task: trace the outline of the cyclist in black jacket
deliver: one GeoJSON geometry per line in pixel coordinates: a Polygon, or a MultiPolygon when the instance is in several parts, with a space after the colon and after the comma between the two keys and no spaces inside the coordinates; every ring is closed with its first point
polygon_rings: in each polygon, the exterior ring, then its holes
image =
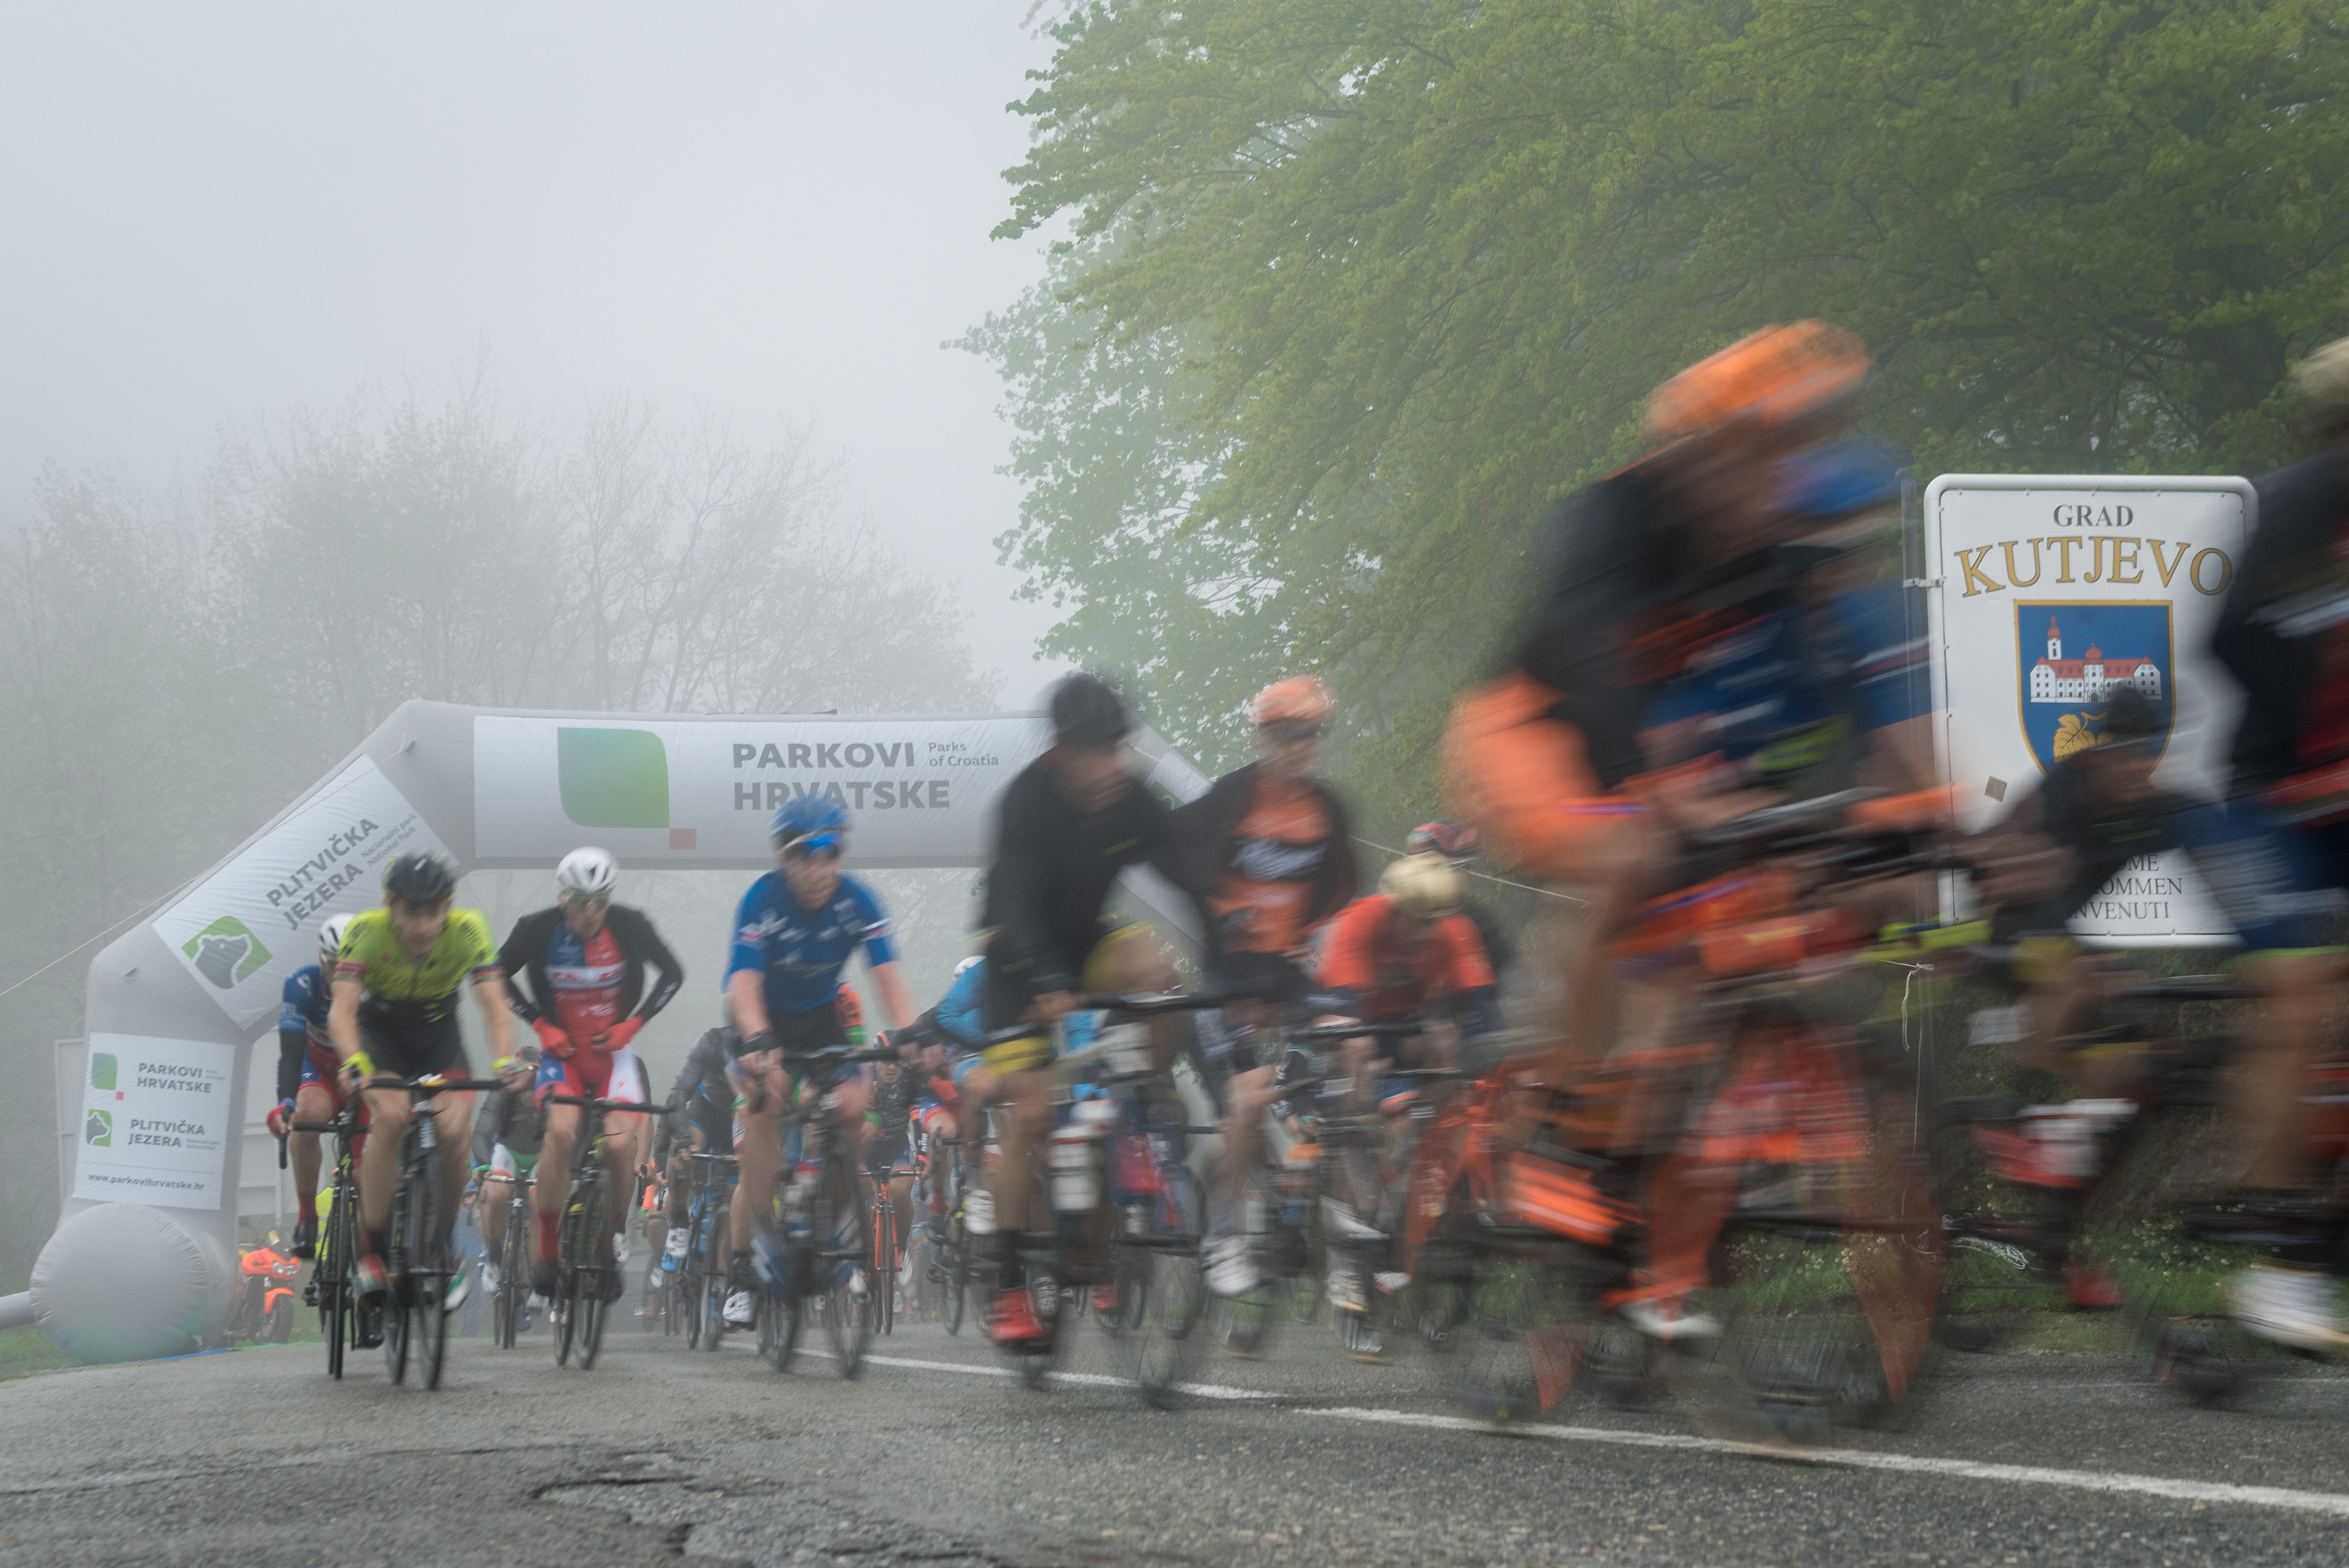
{"type": "Polygon", "coordinates": [[[2261,827],[2271,852],[2245,863],[2265,872],[2234,896],[2290,915],[2245,931],[2245,976],[2268,993],[2257,1026],[2245,1031],[2230,1085],[2233,1119],[2251,1161],[2243,1181],[2251,1208],[2307,1217],[2308,1241],[2282,1248],[2275,1264],[2245,1271],[2234,1286],[2237,1315],[2257,1333],[2299,1349],[2336,1350],[2349,1346],[2349,1328],[2333,1310],[2333,1285],[2322,1265],[2338,1255],[2328,1232],[2339,1216],[2318,1193],[2310,1162],[2305,1077],[2310,1062],[2332,1042],[2341,1004],[2339,908],[2349,882],[2349,338],[2320,349],[2294,370],[2293,387],[2325,444],[2315,455],[2260,480],[2257,531],[2225,595],[2211,650],[2242,686],[2246,706],[2233,742],[2233,813],[2261,827]]]}
{"type": "Polygon", "coordinates": [[[1026,1024],[1035,1031],[984,1049],[984,1081],[976,1071],[965,1086],[970,1099],[1000,1099],[1010,1107],[993,1185],[1001,1287],[989,1315],[988,1332],[999,1343],[1041,1338],[1045,1332],[1020,1282],[1016,1246],[1022,1228],[1046,1229],[1050,1216],[1030,1212],[1035,1152],[1050,1129],[1050,1026],[1078,1007],[1082,993],[1168,989],[1174,982],[1171,962],[1139,924],[1104,931],[1103,914],[1116,879],[1125,867],[1149,862],[1178,888],[1185,880],[1173,815],[1136,777],[1126,743],[1133,724],[1121,694],[1100,676],[1081,673],[1061,680],[1051,696],[1054,746],[1011,781],[999,802],[997,842],[981,924],[992,931],[985,954],[985,1016],[989,1035],[1026,1024]]]}
{"type": "Polygon", "coordinates": [[[689,1239],[687,1205],[692,1184],[686,1161],[689,1154],[706,1152],[730,1154],[733,1151],[736,1091],[726,1068],[740,1044],[730,1026],[722,1025],[706,1031],[689,1052],[664,1102],[679,1108],[676,1113],[659,1119],[652,1157],[654,1163],[667,1171],[667,1227],[661,1268],[672,1274],[682,1266],[689,1239]]]}

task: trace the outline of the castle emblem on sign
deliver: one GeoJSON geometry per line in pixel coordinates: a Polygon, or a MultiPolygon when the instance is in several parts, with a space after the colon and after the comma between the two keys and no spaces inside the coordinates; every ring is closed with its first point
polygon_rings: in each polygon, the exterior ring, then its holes
{"type": "Polygon", "coordinates": [[[2161,670],[2151,657],[2106,655],[2093,641],[2080,658],[2065,659],[2062,634],[2055,619],[2050,616],[2045,653],[2028,671],[2029,700],[2033,703],[2100,703],[2116,687],[2132,686],[2156,701],[2163,697],[2161,670]]]}
{"type": "Polygon", "coordinates": [[[2044,769],[2102,742],[2106,707],[2116,692],[2134,689],[2158,706],[2163,723],[2168,724],[2174,691],[2171,607],[2167,602],[2114,601],[2067,603],[2025,601],[2015,605],[2016,670],[2019,718],[2033,756],[2044,769]]]}

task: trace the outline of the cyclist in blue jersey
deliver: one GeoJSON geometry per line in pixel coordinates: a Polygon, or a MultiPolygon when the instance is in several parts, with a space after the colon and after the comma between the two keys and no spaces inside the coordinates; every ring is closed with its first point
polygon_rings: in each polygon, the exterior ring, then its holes
{"type": "Polygon", "coordinates": [[[276,1086],[280,1099],[265,1119],[271,1134],[288,1141],[297,1191],[298,1218],[290,1252],[298,1259],[315,1256],[317,1224],[316,1203],[321,1161],[320,1134],[290,1130],[295,1121],[321,1122],[338,1115],[343,1102],[337,1062],[326,1028],[331,999],[328,979],[350,914],[340,914],[326,920],[320,932],[320,964],[298,967],[284,984],[279,1026],[280,1053],[276,1086]]]}
{"type": "MultiPolygon", "coordinates": [[[[825,1048],[848,1046],[847,1026],[833,1000],[849,961],[862,951],[893,1031],[911,1023],[910,995],[899,970],[882,904],[862,882],[841,872],[850,821],[845,807],[824,797],[805,794],[782,804],[770,828],[780,865],[752,884],[740,905],[726,983],[728,1011],[736,1031],[732,1078],[745,1099],[738,1143],[741,1193],[731,1215],[732,1288],[725,1315],[732,1326],[750,1326],[757,1282],[750,1252],[755,1218],[772,1210],[782,1150],[778,1121],[804,1058],[825,1048]]],[[[844,1072],[837,1077],[839,1119],[853,1149],[862,1147],[867,1097],[861,1075],[844,1072]]]]}

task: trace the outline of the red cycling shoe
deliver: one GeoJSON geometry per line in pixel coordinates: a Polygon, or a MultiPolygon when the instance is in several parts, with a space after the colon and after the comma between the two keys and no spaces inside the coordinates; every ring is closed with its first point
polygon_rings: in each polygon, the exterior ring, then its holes
{"type": "Polygon", "coordinates": [[[1035,1311],[1030,1293],[1024,1287],[998,1291],[987,1313],[987,1332],[990,1340],[999,1346],[1038,1341],[1047,1337],[1049,1331],[1035,1311]]]}

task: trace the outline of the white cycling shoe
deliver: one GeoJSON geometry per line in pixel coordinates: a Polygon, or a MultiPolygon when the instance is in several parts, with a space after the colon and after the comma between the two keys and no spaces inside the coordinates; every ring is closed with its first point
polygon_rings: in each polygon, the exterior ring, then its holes
{"type": "Polygon", "coordinates": [[[2336,1350],[2349,1345],[2349,1334],[2334,1309],[2334,1283],[2327,1274],[2264,1264],[2249,1267],[2237,1275],[2229,1287],[2236,1318],[2251,1333],[2282,1346],[2310,1351],[2336,1350]]]}
{"type": "Polygon", "coordinates": [[[1683,1298],[1645,1298],[1623,1304],[1619,1309],[1619,1315],[1637,1331],[1649,1337],[1666,1342],[1718,1337],[1722,1332],[1720,1321],[1706,1314],[1687,1310],[1683,1298]]]}
{"type": "Polygon", "coordinates": [[[723,1314],[725,1325],[730,1328],[747,1329],[755,1326],[755,1307],[751,1293],[737,1291],[730,1295],[726,1302],[723,1314]]]}
{"type": "Polygon", "coordinates": [[[1246,1295],[1256,1287],[1260,1279],[1250,1238],[1245,1234],[1232,1234],[1210,1240],[1206,1249],[1206,1280],[1209,1289],[1217,1295],[1229,1298],[1246,1295]]]}

